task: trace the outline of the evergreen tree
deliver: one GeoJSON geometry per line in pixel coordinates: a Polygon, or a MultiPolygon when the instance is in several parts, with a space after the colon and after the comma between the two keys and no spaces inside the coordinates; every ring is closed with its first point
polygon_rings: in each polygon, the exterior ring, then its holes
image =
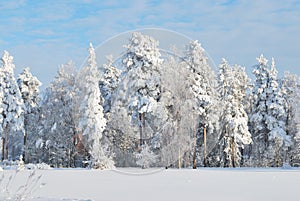
{"type": "Polygon", "coordinates": [[[283,163],[287,148],[292,144],[290,138],[286,132],[286,120],[287,118],[285,108],[285,101],[282,93],[277,81],[277,71],[273,60],[270,68],[262,54],[257,60],[259,64],[255,66],[255,68],[253,72],[256,77],[255,85],[253,89],[253,95],[254,99],[250,121],[251,129],[253,137],[253,153],[254,159],[257,163],[258,166],[281,166],[283,163]]]}
{"type": "Polygon", "coordinates": [[[15,155],[9,154],[9,149],[14,153],[19,153],[22,148],[22,144],[20,140],[24,133],[23,109],[24,107],[19,88],[14,77],[14,70],[15,66],[13,63],[13,57],[9,55],[8,51],[4,51],[4,53],[1,59],[2,63],[2,67],[0,70],[0,92],[1,96],[0,109],[0,130],[1,136],[5,139],[4,146],[2,152],[2,159],[9,159],[10,156],[12,159],[19,158],[19,155],[15,155]]]}
{"type": "Polygon", "coordinates": [[[163,105],[159,102],[161,95],[161,81],[160,68],[162,61],[158,47],[158,41],[149,36],[136,32],[132,34],[129,43],[126,47],[126,51],[123,56],[122,63],[125,69],[121,78],[121,83],[117,91],[113,106],[112,119],[118,119],[118,125],[114,121],[109,127],[116,131],[115,140],[117,141],[121,141],[120,145],[126,150],[120,150],[121,155],[125,154],[130,158],[126,161],[134,161],[134,158],[132,154],[135,150],[135,145],[137,142],[137,149],[140,153],[143,144],[146,143],[153,148],[151,142],[160,129],[165,118],[163,105]],[[119,125],[123,125],[122,129],[119,125]]]}
{"type": "Polygon", "coordinates": [[[114,165],[111,154],[109,154],[109,150],[104,150],[111,148],[104,147],[101,143],[102,134],[106,126],[106,120],[104,117],[103,109],[102,105],[104,101],[103,100],[99,87],[100,74],[97,68],[96,57],[95,51],[91,43],[89,49],[89,54],[88,63],[79,73],[78,80],[80,88],[80,97],[82,97],[81,103],[78,110],[79,115],[78,128],[81,132],[83,136],[84,141],[83,141],[86,148],[91,157],[92,167],[96,168],[105,169],[110,169],[114,167],[114,165]]]}
{"type": "Polygon", "coordinates": [[[112,99],[118,87],[120,79],[121,74],[121,70],[120,70],[115,67],[114,67],[112,54],[111,55],[107,57],[107,63],[102,65],[103,77],[101,75],[101,77],[99,85],[101,93],[104,99],[103,107],[106,118],[109,119],[111,109],[112,99]]]}
{"type": "Polygon", "coordinates": [[[299,149],[300,143],[300,92],[300,80],[298,76],[286,72],[281,80],[280,85],[286,101],[286,107],[285,109],[287,117],[286,126],[287,135],[291,136],[292,140],[292,145],[289,150],[288,156],[286,157],[290,160],[285,162],[289,162],[291,166],[300,166],[300,153],[299,149]]]}
{"type": "Polygon", "coordinates": [[[248,129],[248,117],[245,111],[243,104],[244,97],[246,96],[246,90],[248,89],[248,85],[249,80],[245,72],[244,68],[237,65],[231,67],[224,58],[220,66],[219,83],[219,88],[221,96],[221,100],[224,106],[223,111],[221,118],[221,139],[219,143],[219,148],[220,166],[231,167],[237,167],[241,166],[242,160],[242,154],[244,149],[244,145],[250,144],[252,142],[250,133],[248,129]]]}
{"type": "Polygon", "coordinates": [[[219,100],[217,89],[217,80],[215,75],[208,61],[208,57],[206,55],[204,50],[201,45],[198,41],[192,41],[187,47],[185,55],[185,59],[191,72],[191,78],[193,81],[191,85],[191,88],[196,99],[198,116],[198,120],[196,130],[196,136],[197,140],[196,145],[196,150],[194,154],[198,156],[198,165],[202,165],[206,166],[207,164],[206,157],[207,159],[207,154],[214,146],[219,135],[218,114],[220,109],[218,100],[219,100]]]}
{"type": "Polygon", "coordinates": [[[24,147],[23,154],[23,158],[26,162],[27,160],[25,156],[25,151],[27,151],[32,148],[27,147],[27,141],[28,135],[32,135],[36,127],[36,124],[39,111],[39,103],[40,99],[39,94],[39,87],[41,86],[41,82],[35,77],[31,74],[29,68],[25,68],[23,72],[19,75],[17,81],[22,97],[24,104],[24,139],[23,143],[24,147]]]}

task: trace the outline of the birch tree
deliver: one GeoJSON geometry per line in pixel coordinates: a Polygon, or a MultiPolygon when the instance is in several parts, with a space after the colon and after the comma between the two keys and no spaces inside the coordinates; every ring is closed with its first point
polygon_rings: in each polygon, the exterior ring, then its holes
{"type": "Polygon", "coordinates": [[[161,101],[164,105],[166,109],[168,118],[165,122],[161,133],[161,137],[159,143],[161,147],[159,154],[162,165],[169,167],[188,167],[192,165],[192,156],[195,145],[197,118],[198,118],[196,110],[198,108],[190,86],[193,81],[190,77],[191,74],[186,62],[180,56],[169,56],[163,64],[162,75],[162,94],[161,101]]]}
{"type": "Polygon", "coordinates": [[[40,122],[38,135],[34,136],[34,138],[30,140],[31,144],[36,147],[36,153],[32,156],[32,160],[38,162],[45,162],[50,164],[55,167],[75,167],[75,149],[73,141],[74,137],[77,133],[77,124],[76,126],[77,118],[77,113],[76,96],[77,94],[75,81],[77,73],[74,66],[74,63],[70,61],[59,68],[55,78],[46,89],[41,105],[40,116],[40,122]]]}

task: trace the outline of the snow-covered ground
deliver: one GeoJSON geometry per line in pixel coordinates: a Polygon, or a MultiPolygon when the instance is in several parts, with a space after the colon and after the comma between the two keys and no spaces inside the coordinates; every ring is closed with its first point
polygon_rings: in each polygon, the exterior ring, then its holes
{"type": "MultiPolygon", "coordinates": [[[[238,169],[210,169],[203,168],[198,170],[184,169],[152,169],[148,170],[132,169],[118,169],[114,171],[105,171],[74,169],[65,169],[37,170],[32,178],[38,178],[41,174],[41,178],[37,180],[37,185],[31,185],[32,191],[30,200],[35,201],[56,201],[60,200],[67,201],[117,201],[124,200],[132,201],[136,200],[151,201],[155,200],[190,201],[194,200],[201,201],[268,201],[299,200],[300,173],[300,169],[246,169],[242,168],[238,169]]],[[[20,171],[16,174],[13,170],[0,171],[0,178],[13,175],[13,182],[8,186],[8,190],[26,184],[26,183],[31,172],[27,170],[20,171]]],[[[5,194],[1,188],[1,193],[0,197],[5,194]]],[[[28,183],[36,181],[33,179],[28,183]]],[[[4,185],[0,183],[2,189],[4,185]]]]}

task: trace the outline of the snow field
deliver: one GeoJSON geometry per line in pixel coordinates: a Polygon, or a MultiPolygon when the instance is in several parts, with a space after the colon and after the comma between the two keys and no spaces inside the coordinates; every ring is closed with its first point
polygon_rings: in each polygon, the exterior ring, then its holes
{"type": "MultiPolygon", "coordinates": [[[[159,170],[122,169],[101,171],[93,170],[71,169],[37,170],[36,175],[42,175],[40,183],[45,183],[45,186],[36,190],[32,196],[34,201],[46,200],[48,201],[69,200],[117,201],[122,200],[130,201],[139,200],[147,201],[160,200],[166,200],[179,201],[186,200],[190,201],[194,200],[217,201],[241,201],[256,201],[260,200],[265,201],[297,200],[298,192],[300,169],[246,169],[242,168],[238,169],[199,169],[195,170],[187,169],[175,170],[177,169],[159,170]]],[[[28,171],[21,171],[15,179],[17,183],[24,183],[25,179],[24,175],[28,175],[28,171]]],[[[6,174],[12,171],[3,171],[0,174],[6,174]]]]}

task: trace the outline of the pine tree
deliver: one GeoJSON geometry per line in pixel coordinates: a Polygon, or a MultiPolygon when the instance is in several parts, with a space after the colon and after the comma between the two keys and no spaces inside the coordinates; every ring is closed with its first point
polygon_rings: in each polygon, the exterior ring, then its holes
{"type": "Polygon", "coordinates": [[[246,96],[246,92],[248,88],[248,84],[249,80],[245,72],[244,68],[237,65],[231,67],[224,58],[220,66],[219,83],[219,89],[221,96],[221,100],[224,106],[223,111],[221,118],[221,139],[219,143],[219,148],[220,160],[218,165],[228,167],[237,167],[241,166],[242,160],[242,154],[244,149],[244,145],[250,144],[252,142],[250,133],[248,129],[248,117],[245,111],[243,104],[244,97],[246,96]]]}
{"type": "Polygon", "coordinates": [[[271,154],[269,154],[270,159],[273,166],[282,166],[286,161],[286,156],[288,148],[291,146],[291,137],[287,134],[287,130],[286,126],[287,118],[286,101],[283,94],[278,82],[277,77],[278,72],[275,67],[275,63],[273,57],[272,60],[270,74],[270,86],[272,90],[271,93],[270,100],[268,104],[269,114],[267,121],[269,125],[270,135],[271,144],[270,149],[271,154]]]}
{"type": "Polygon", "coordinates": [[[269,67],[265,58],[262,55],[257,59],[259,64],[255,66],[255,68],[253,72],[256,77],[255,85],[253,89],[253,94],[254,100],[252,112],[250,119],[251,130],[253,137],[253,154],[258,166],[281,166],[283,163],[287,148],[291,145],[291,141],[286,132],[286,120],[287,118],[285,108],[285,101],[282,93],[277,81],[277,72],[273,59],[271,67],[269,67]]]}
{"type": "Polygon", "coordinates": [[[208,61],[208,57],[206,55],[204,50],[201,45],[198,41],[193,41],[187,46],[185,55],[185,59],[191,72],[191,78],[193,81],[191,85],[191,88],[196,99],[198,116],[198,120],[196,130],[196,136],[197,140],[196,145],[196,149],[195,153],[198,157],[198,165],[207,165],[207,158],[206,154],[213,148],[219,135],[218,131],[219,129],[218,120],[219,106],[218,102],[219,96],[217,92],[217,82],[216,77],[208,61]],[[207,141],[207,146],[202,142],[207,141]],[[204,135],[205,131],[208,135],[204,135]],[[207,140],[203,138],[207,136],[207,140]]]}
{"type": "Polygon", "coordinates": [[[137,142],[137,149],[140,153],[143,144],[147,142],[149,146],[152,146],[150,142],[155,136],[160,129],[164,118],[164,106],[159,102],[161,94],[161,84],[160,67],[163,60],[159,57],[161,56],[158,47],[158,41],[149,36],[136,32],[132,34],[128,45],[126,45],[126,51],[122,59],[122,63],[124,67],[123,75],[121,78],[121,83],[117,91],[114,101],[112,116],[112,119],[118,119],[118,121],[113,122],[110,126],[115,132],[115,141],[121,141],[120,146],[127,149],[120,150],[120,158],[124,153],[129,157],[127,161],[134,161],[133,153],[135,150],[135,145],[137,142]],[[123,127],[119,128],[121,124],[123,127]]]}
{"type": "Polygon", "coordinates": [[[300,112],[299,108],[300,104],[300,80],[298,76],[286,72],[280,82],[280,87],[284,96],[286,103],[286,107],[285,109],[287,118],[286,123],[286,129],[287,135],[291,136],[292,141],[292,145],[288,151],[289,152],[287,157],[288,159],[289,160],[284,162],[288,163],[288,161],[290,165],[295,166],[300,166],[300,153],[299,149],[300,143],[300,112]]]}
{"type": "Polygon", "coordinates": [[[111,55],[107,57],[107,63],[102,65],[103,77],[101,77],[99,85],[101,93],[104,99],[103,107],[106,118],[109,119],[111,109],[112,99],[118,87],[120,79],[121,74],[121,70],[117,69],[114,65],[113,62],[114,63],[112,55],[111,55]]]}
{"type": "Polygon", "coordinates": [[[252,135],[253,135],[253,151],[252,155],[259,166],[266,166],[265,162],[264,155],[269,144],[269,135],[268,137],[269,130],[268,130],[265,117],[267,112],[267,107],[266,103],[267,95],[266,93],[268,85],[269,76],[269,72],[267,64],[268,61],[261,54],[260,58],[257,58],[259,64],[255,66],[253,73],[256,78],[253,90],[253,102],[252,109],[249,122],[252,135]]]}
{"type": "Polygon", "coordinates": [[[10,54],[5,50],[1,60],[2,62],[2,67],[0,70],[0,92],[1,96],[0,109],[0,121],[1,119],[0,126],[0,131],[1,135],[5,140],[5,146],[3,152],[2,159],[9,159],[9,156],[15,158],[13,157],[19,158],[19,156],[13,155],[9,155],[9,145],[11,151],[18,152],[22,149],[20,143],[21,134],[23,135],[24,131],[23,110],[24,107],[19,88],[14,77],[14,70],[15,66],[13,63],[13,57],[9,55],[10,54]]]}
{"type": "Polygon", "coordinates": [[[39,103],[40,99],[39,94],[39,87],[41,86],[41,82],[35,77],[31,74],[29,68],[25,68],[23,72],[19,75],[17,81],[22,97],[24,104],[24,138],[23,143],[24,147],[23,154],[23,159],[26,161],[25,151],[28,151],[27,142],[28,135],[32,135],[34,131],[36,126],[37,118],[39,111],[39,103]]]}

